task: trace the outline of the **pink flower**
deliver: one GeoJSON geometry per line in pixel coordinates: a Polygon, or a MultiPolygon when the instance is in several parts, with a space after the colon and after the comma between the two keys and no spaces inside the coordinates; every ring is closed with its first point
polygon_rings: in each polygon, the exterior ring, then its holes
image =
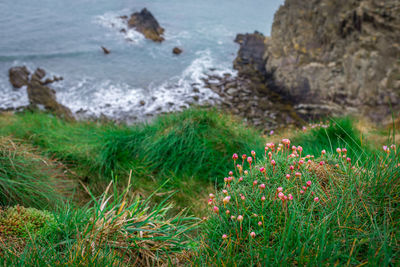
{"type": "Polygon", "coordinates": [[[290,140],[288,139],[282,139],[282,143],[287,146],[290,144],[290,140]]]}
{"type": "Polygon", "coordinates": [[[231,171],[230,170],[228,174],[230,175],[228,176],[233,176],[233,172],[231,171]]]}
{"type": "Polygon", "coordinates": [[[281,199],[283,199],[285,195],[281,192],[279,192],[278,197],[281,199]]]}
{"type": "Polygon", "coordinates": [[[278,187],[277,190],[277,192],[282,192],[283,190],[283,188],[282,187],[278,187]]]}
{"type": "Polygon", "coordinates": [[[262,222],[260,220],[258,223],[259,226],[262,226],[262,222]]]}
{"type": "Polygon", "coordinates": [[[266,184],[263,184],[259,185],[259,188],[262,190],[264,190],[266,186],[264,185],[266,184]]]}
{"type": "Polygon", "coordinates": [[[245,169],[244,174],[247,175],[248,173],[247,169],[246,171],[245,169]]]}
{"type": "Polygon", "coordinates": [[[295,175],[295,177],[301,177],[301,173],[300,172],[296,172],[295,175]]]}
{"type": "Polygon", "coordinates": [[[256,180],[254,181],[253,182],[253,186],[256,186],[258,183],[258,181],[256,180]]]}
{"type": "Polygon", "coordinates": [[[215,195],[211,193],[209,195],[210,199],[214,199],[215,197],[215,195]]]}
{"type": "Polygon", "coordinates": [[[227,235],[225,234],[224,234],[222,235],[222,239],[225,239],[223,240],[227,239],[227,235]]]}
{"type": "Polygon", "coordinates": [[[351,163],[349,162],[351,162],[351,158],[347,157],[346,161],[347,159],[347,162],[351,163]]]}
{"type": "Polygon", "coordinates": [[[250,235],[252,238],[255,238],[256,235],[255,232],[251,232],[250,235]]]}
{"type": "Polygon", "coordinates": [[[241,215],[240,214],[237,218],[238,221],[241,222],[243,221],[243,216],[241,215]]]}
{"type": "Polygon", "coordinates": [[[290,167],[291,172],[292,171],[294,170],[294,166],[292,164],[290,167]]]}
{"type": "Polygon", "coordinates": [[[300,194],[304,194],[304,191],[302,190],[300,190],[300,194]]]}
{"type": "Polygon", "coordinates": [[[326,150],[322,150],[321,153],[323,155],[327,154],[326,153],[326,150]]]}
{"type": "Polygon", "coordinates": [[[302,186],[302,188],[305,192],[307,189],[307,187],[306,186],[302,186]]]}
{"type": "Polygon", "coordinates": [[[263,202],[266,200],[265,196],[262,196],[261,199],[262,203],[263,202]]]}
{"type": "Polygon", "coordinates": [[[226,196],[223,200],[223,202],[224,204],[228,204],[231,198],[230,196],[226,196]]]}
{"type": "Polygon", "coordinates": [[[303,148],[300,146],[298,146],[297,149],[300,153],[301,152],[303,151],[303,148]]]}
{"type": "Polygon", "coordinates": [[[347,149],[346,148],[342,148],[342,152],[346,154],[347,153],[347,149]]]}
{"type": "Polygon", "coordinates": [[[235,152],[232,157],[232,158],[235,162],[238,158],[238,156],[235,152]]]}
{"type": "Polygon", "coordinates": [[[224,177],[224,182],[227,183],[228,182],[228,178],[226,177],[224,177]]]}
{"type": "Polygon", "coordinates": [[[231,214],[230,213],[229,209],[228,211],[227,209],[225,213],[227,214],[225,215],[227,215],[231,214]]]}
{"type": "Polygon", "coordinates": [[[209,199],[208,201],[208,205],[212,205],[213,201],[213,199],[209,199]]]}
{"type": "Polygon", "coordinates": [[[271,163],[274,167],[276,164],[275,160],[271,160],[271,163]]]}
{"type": "Polygon", "coordinates": [[[322,166],[326,163],[323,161],[322,161],[318,164],[321,166],[322,166]]]}
{"type": "Polygon", "coordinates": [[[296,146],[292,146],[292,150],[295,151],[297,150],[297,147],[296,146]]]}
{"type": "Polygon", "coordinates": [[[214,206],[213,209],[214,213],[218,213],[217,214],[219,213],[219,208],[216,206],[214,206]]]}
{"type": "Polygon", "coordinates": [[[245,154],[244,155],[243,153],[242,158],[244,161],[247,157],[247,155],[245,154]]]}
{"type": "Polygon", "coordinates": [[[304,160],[299,160],[299,164],[301,165],[304,164],[304,160]]]}
{"type": "Polygon", "coordinates": [[[251,153],[251,154],[254,158],[256,154],[254,150],[252,150],[251,153]]]}
{"type": "Polygon", "coordinates": [[[319,202],[319,198],[317,197],[315,197],[314,200],[314,202],[319,202]]]}
{"type": "Polygon", "coordinates": [[[338,149],[337,147],[336,152],[340,154],[341,153],[341,149],[339,147],[338,149]]]}
{"type": "Polygon", "coordinates": [[[261,167],[260,170],[261,173],[265,173],[266,171],[267,170],[263,167],[261,167]]]}
{"type": "Polygon", "coordinates": [[[243,177],[240,177],[239,180],[239,182],[243,181],[243,177]]]}
{"type": "Polygon", "coordinates": [[[248,157],[247,160],[249,164],[251,164],[253,159],[252,157],[248,157]]]}
{"type": "Polygon", "coordinates": [[[228,194],[227,190],[223,189],[225,190],[222,190],[223,194],[227,195],[228,194]]]}
{"type": "Polygon", "coordinates": [[[290,177],[290,174],[286,174],[286,178],[289,179],[290,179],[291,175],[290,177]]]}
{"type": "Polygon", "coordinates": [[[289,200],[293,200],[293,198],[292,194],[288,194],[288,196],[289,200]]]}
{"type": "Polygon", "coordinates": [[[235,220],[236,218],[236,217],[232,215],[231,218],[231,220],[235,220]]]}
{"type": "Polygon", "coordinates": [[[244,201],[245,200],[245,196],[243,195],[241,195],[241,199],[244,201]]]}
{"type": "Polygon", "coordinates": [[[307,181],[306,183],[307,187],[311,186],[312,182],[311,181],[307,181]]]}

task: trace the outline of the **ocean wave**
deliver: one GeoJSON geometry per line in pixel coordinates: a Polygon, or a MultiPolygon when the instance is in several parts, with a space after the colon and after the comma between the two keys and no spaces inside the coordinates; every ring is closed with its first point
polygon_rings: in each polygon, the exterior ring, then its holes
{"type": "Polygon", "coordinates": [[[180,75],[171,78],[159,85],[151,85],[147,88],[136,88],[122,82],[117,83],[109,80],[98,82],[93,78],[87,77],[83,78],[73,86],[69,86],[67,90],[57,90],[57,97],[61,103],[69,107],[73,111],[82,114],[82,116],[97,117],[103,115],[111,118],[120,119],[125,119],[135,121],[142,121],[156,114],[174,111],[178,111],[188,107],[193,104],[203,105],[207,104],[214,105],[218,103],[220,99],[218,95],[210,89],[205,87],[203,79],[207,78],[207,75],[222,76],[227,73],[233,75],[237,74],[232,69],[216,65],[209,50],[196,52],[197,57],[192,62],[180,75]]]}
{"type": "Polygon", "coordinates": [[[112,12],[108,12],[102,15],[96,16],[93,21],[97,24],[103,27],[110,29],[117,35],[129,41],[134,44],[140,44],[145,39],[143,35],[135,30],[127,27],[127,25],[121,17],[120,18],[121,14],[126,14],[130,13],[126,10],[124,10],[119,13],[112,12]]]}

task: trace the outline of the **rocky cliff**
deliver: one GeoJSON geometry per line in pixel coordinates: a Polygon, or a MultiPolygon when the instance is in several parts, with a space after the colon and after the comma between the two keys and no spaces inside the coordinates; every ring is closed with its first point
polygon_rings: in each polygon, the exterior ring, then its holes
{"type": "MultiPolygon", "coordinates": [[[[263,74],[269,90],[273,90],[292,102],[296,111],[305,117],[310,117],[329,114],[333,115],[360,112],[374,119],[378,120],[391,113],[390,106],[398,110],[400,106],[400,0],[311,0],[307,1],[299,0],[286,0],[276,13],[270,37],[265,38],[265,53],[262,59],[265,64],[265,73],[263,74]]],[[[255,71],[261,72],[256,66],[255,71]]],[[[235,66],[240,70],[245,68],[235,66]]],[[[245,49],[242,44],[241,50],[245,49]]]]}

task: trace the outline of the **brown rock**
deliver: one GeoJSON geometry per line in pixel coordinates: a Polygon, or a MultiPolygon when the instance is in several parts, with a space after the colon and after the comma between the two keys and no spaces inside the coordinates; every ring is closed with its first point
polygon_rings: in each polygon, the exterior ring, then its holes
{"type": "Polygon", "coordinates": [[[28,97],[31,105],[38,106],[42,105],[46,109],[55,113],[56,115],[69,121],[75,121],[74,117],[71,111],[66,107],[60,104],[56,101],[55,92],[47,86],[42,85],[40,81],[37,77],[33,77],[28,86],[27,93],[28,91],[28,97]]]}
{"type": "Polygon", "coordinates": [[[19,66],[17,67],[13,67],[9,69],[9,79],[14,88],[20,88],[25,85],[27,85],[29,80],[29,76],[30,72],[28,70],[25,66],[19,66]]]}
{"type": "Polygon", "coordinates": [[[178,55],[182,53],[184,51],[182,49],[178,47],[174,47],[172,51],[174,55],[175,54],[178,55]]]}
{"type": "Polygon", "coordinates": [[[140,12],[133,13],[128,21],[128,25],[130,28],[134,28],[138,31],[142,33],[147,39],[150,39],[156,42],[161,42],[165,40],[162,36],[163,32],[164,34],[164,29],[162,28],[152,14],[145,8],[140,12]]]}
{"type": "Polygon", "coordinates": [[[111,52],[111,51],[103,46],[101,46],[102,50],[103,50],[104,54],[110,54],[111,52]]]}

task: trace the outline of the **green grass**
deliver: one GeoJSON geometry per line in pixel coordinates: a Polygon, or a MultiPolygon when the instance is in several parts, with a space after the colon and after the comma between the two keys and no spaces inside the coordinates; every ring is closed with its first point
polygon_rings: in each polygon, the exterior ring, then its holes
{"type": "MultiPolygon", "coordinates": [[[[0,115],[0,205],[35,207],[41,211],[28,209],[38,218],[40,214],[51,215],[50,224],[29,224],[27,231],[21,231],[20,217],[6,215],[5,210],[18,211],[19,207],[3,208],[0,212],[0,266],[106,266],[180,264],[204,266],[295,265],[369,265],[396,266],[400,251],[400,198],[400,182],[399,153],[385,154],[377,144],[367,142],[351,118],[332,119],[328,127],[318,127],[302,132],[293,132],[292,145],[302,145],[302,156],[315,155],[309,166],[306,161],[298,170],[299,157],[288,158],[289,150],[271,153],[277,164],[274,171],[269,159],[264,158],[265,139],[255,130],[246,126],[233,117],[211,110],[192,109],[182,112],[162,116],[149,123],[130,126],[96,122],[66,122],[47,114],[26,112],[14,115],[0,115]],[[255,150],[257,159],[250,174],[234,173],[234,180],[229,188],[223,182],[229,171],[237,172],[232,160],[232,153],[251,155],[250,150],[255,150]],[[283,203],[275,198],[277,187],[283,187],[284,195],[293,194],[294,200],[283,203]],[[335,152],[337,147],[347,147],[352,166],[335,152]],[[79,179],[88,193],[71,197],[79,179]],[[198,220],[187,215],[188,211],[207,218],[197,230],[198,220]],[[207,194],[213,190],[216,197],[211,206],[207,206],[207,194]],[[231,199],[225,208],[222,200],[225,196],[221,189],[226,189],[231,199]],[[313,182],[304,195],[300,193],[301,187],[309,180],[313,182]],[[244,217],[243,223],[229,219],[231,215],[244,217]],[[265,167],[268,180],[258,171],[261,166],[265,167]],[[219,215],[212,212],[213,205],[219,207],[219,215]],[[324,149],[328,152],[322,159],[320,151],[324,149]],[[262,192],[258,186],[262,182],[266,187],[262,192]],[[129,186],[125,188],[127,177],[131,177],[129,186]],[[292,174],[289,169],[290,164],[296,167],[292,174]],[[4,228],[10,233],[4,240],[4,228]],[[263,204],[260,199],[263,194],[267,198],[263,204]],[[301,177],[294,179],[297,171],[301,173],[301,177]],[[240,176],[244,177],[243,182],[237,182],[240,176]],[[259,181],[253,189],[253,180],[259,181]],[[321,160],[325,165],[317,167],[321,160]],[[289,172],[291,179],[284,178],[289,172]],[[312,201],[318,196],[319,202],[312,201]],[[225,212],[230,209],[229,217],[225,212]]],[[[245,161],[244,168],[250,169],[245,161]]]]}
{"type": "Polygon", "coordinates": [[[34,153],[31,148],[19,144],[8,138],[0,137],[0,206],[14,205],[19,204],[28,206],[41,208],[46,207],[53,207],[63,200],[62,192],[65,190],[73,191],[73,186],[69,181],[67,176],[50,160],[34,153]]]}
{"type": "Polygon", "coordinates": [[[303,153],[312,155],[319,156],[323,149],[332,153],[336,152],[336,148],[342,148],[346,147],[348,150],[348,155],[355,160],[365,161],[374,150],[363,138],[363,135],[355,128],[355,119],[348,117],[332,119],[325,124],[328,127],[320,127],[318,126],[314,128],[308,127],[309,128],[304,134],[300,134],[293,138],[292,142],[305,148],[303,153]]]}
{"type": "Polygon", "coordinates": [[[12,135],[38,147],[48,155],[54,156],[65,163],[76,167],[82,175],[97,180],[102,177],[110,177],[111,172],[121,173],[120,177],[134,169],[135,176],[148,175],[151,171],[161,176],[194,176],[206,181],[214,181],[216,177],[227,171],[231,166],[229,160],[233,152],[247,150],[256,143],[261,143],[262,139],[257,131],[247,127],[231,117],[214,111],[196,109],[160,117],[149,124],[142,124],[134,126],[117,126],[109,124],[85,123],[68,123],[46,114],[36,113],[23,113],[0,121],[0,135],[12,135]]]}
{"type": "MultiPolygon", "coordinates": [[[[195,260],[195,264],[202,265],[246,266],[255,265],[308,265],[312,266],[333,265],[360,265],[367,264],[371,266],[395,266],[399,264],[400,246],[400,200],[398,196],[400,189],[400,178],[399,155],[392,151],[389,156],[380,151],[369,156],[363,163],[359,162],[356,166],[347,164],[346,159],[340,158],[336,152],[326,154],[323,158],[319,157],[321,147],[317,147],[317,156],[308,164],[306,159],[304,165],[299,165],[299,158],[290,158],[291,149],[285,149],[279,153],[273,152],[272,157],[277,163],[274,171],[269,159],[260,159],[247,176],[237,172],[230,186],[225,185],[226,194],[217,190],[216,197],[209,209],[208,219],[204,222],[200,241],[203,245],[195,260]],[[281,201],[278,196],[278,186],[283,188],[282,193],[287,196],[292,195],[294,200],[281,201]],[[230,200],[225,206],[222,199],[229,195],[230,200]],[[330,163],[319,167],[320,160],[330,163]],[[262,166],[266,168],[265,175],[259,171],[262,166]],[[258,188],[261,183],[265,184],[265,190],[258,188]],[[304,194],[300,192],[304,185],[307,189],[304,194]],[[290,171],[289,165],[295,166],[294,172],[290,171]],[[237,220],[239,215],[243,216],[243,222],[237,220]],[[238,179],[241,175],[245,178],[241,183],[238,179]],[[218,214],[213,210],[214,206],[219,208],[218,214]],[[311,181],[311,186],[307,188],[306,181],[311,181]],[[286,178],[286,174],[291,174],[290,180],[286,178]],[[251,237],[250,232],[255,232],[255,237],[251,237]],[[296,177],[295,172],[299,172],[301,176],[296,177]],[[318,202],[313,201],[315,197],[319,198],[318,202]],[[254,186],[255,179],[259,183],[254,186]],[[246,199],[241,199],[242,194],[246,199]],[[265,196],[265,201],[260,200],[265,196]]],[[[314,149],[303,145],[305,151],[314,149]]],[[[319,145],[324,141],[316,139],[319,145]]],[[[249,166],[246,162],[245,169],[249,170],[249,166]]]]}

